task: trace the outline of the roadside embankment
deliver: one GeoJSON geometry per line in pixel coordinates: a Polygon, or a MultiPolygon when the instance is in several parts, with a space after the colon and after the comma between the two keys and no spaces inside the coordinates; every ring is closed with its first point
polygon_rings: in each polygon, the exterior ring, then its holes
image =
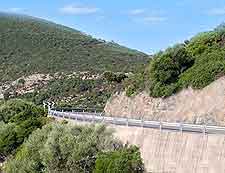
{"type": "Polygon", "coordinates": [[[225,125],[225,76],[220,78],[201,90],[195,90],[191,88],[184,89],[178,93],[169,97],[165,98],[156,98],[150,97],[148,93],[144,92],[132,97],[128,97],[123,93],[118,93],[112,96],[105,106],[105,112],[107,116],[123,117],[136,118],[142,118],[148,120],[152,120],[172,122],[182,122],[198,124],[219,125],[225,125]]]}

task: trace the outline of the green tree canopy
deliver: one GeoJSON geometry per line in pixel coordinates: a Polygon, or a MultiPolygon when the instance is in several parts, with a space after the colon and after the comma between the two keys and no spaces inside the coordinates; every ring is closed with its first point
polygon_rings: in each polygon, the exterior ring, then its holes
{"type": "Polygon", "coordinates": [[[32,132],[38,128],[40,128],[48,122],[48,119],[44,110],[40,107],[34,105],[34,104],[20,100],[9,100],[1,105],[0,108],[0,155],[1,157],[5,157],[14,152],[24,141],[32,132]]]}
{"type": "Polygon", "coordinates": [[[41,129],[34,132],[22,146],[18,153],[16,155],[15,159],[10,160],[7,164],[6,168],[6,172],[71,172],[91,172],[94,168],[97,153],[101,151],[111,151],[122,145],[113,138],[111,131],[106,129],[105,126],[72,126],[64,124],[57,124],[53,123],[45,126],[41,129]]]}
{"type": "Polygon", "coordinates": [[[144,73],[141,77],[144,81],[137,78],[131,83],[129,85],[125,85],[126,92],[128,96],[133,95],[129,93],[135,93],[140,92],[140,87],[142,90],[148,88],[149,90],[150,96],[157,97],[166,97],[171,95],[186,87],[190,86],[193,88],[201,89],[208,85],[212,82],[225,74],[225,27],[223,22],[222,24],[212,31],[200,33],[195,36],[189,40],[187,40],[182,44],[178,44],[172,47],[160,52],[153,56],[152,60],[147,68],[148,73],[144,73]]]}

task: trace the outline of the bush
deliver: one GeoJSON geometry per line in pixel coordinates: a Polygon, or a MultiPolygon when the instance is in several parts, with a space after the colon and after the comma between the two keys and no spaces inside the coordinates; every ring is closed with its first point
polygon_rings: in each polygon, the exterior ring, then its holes
{"type": "Polygon", "coordinates": [[[126,89],[126,95],[128,96],[132,96],[136,94],[140,91],[144,89],[145,85],[146,78],[144,77],[146,77],[144,73],[144,72],[142,73],[134,74],[124,81],[124,84],[123,84],[126,89]]]}
{"type": "Polygon", "coordinates": [[[105,79],[109,82],[115,82],[120,83],[129,76],[125,75],[127,74],[121,73],[115,73],[108,71],[106,72],[104,72],[103,75],[104,79],[105,79]]]}
{"type": "Polygon", "coordinates": [[[109,152],[102,153],[98,154],[96,162],[95,169],[94,173],[143,173],[144,171],[144,166],[141,157],[141,155],[138,148],[134,146],[133,146],[126,148],[126,147],[117,151],[109,152]]]}
{"type": "Polygon", "coordinates": [[[112,82],[116,80],[116,76],[115,73],[114,73],[110,71],[107,71],[103,73],[103,77],[109,82],[112,82]]]}
{"type": "Polygon", "coordinates": [[[26,81],[24,80],[26,79],[19,79],[18,82],[18,84],[24,85],[26,81]]]}

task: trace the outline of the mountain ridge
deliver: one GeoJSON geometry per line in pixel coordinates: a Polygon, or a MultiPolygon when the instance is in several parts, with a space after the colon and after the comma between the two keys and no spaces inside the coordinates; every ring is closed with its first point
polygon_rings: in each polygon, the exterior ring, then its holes
{"type": "Polygon", "coordinates": [[[89,35],[85,34],[80,31],[38,18],[24,15],[17,15],[4,13],[0,13],[0,39],[1,43],[0,48],[0,61],[3,63],[0,66],[0,75],[3,76],[0,81],[14,80],[24,75],[28,75],[36,73],[47,73],[64,72],[68,73],[80,71],[87,71],[101,73],[105,71],[113,71],[117,72],[121,71],[128,72],[132,72],[146,64],[149,60],[149,55],[136,50],[130,49],[115,43],[93,38],[89,35]]]}

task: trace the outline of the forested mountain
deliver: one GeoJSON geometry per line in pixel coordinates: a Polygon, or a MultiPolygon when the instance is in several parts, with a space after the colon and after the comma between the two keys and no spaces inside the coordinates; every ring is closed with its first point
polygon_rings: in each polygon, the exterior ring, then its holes
{"type": "Polygon", "coordinates": [[[103,40],[97,39],[76,30],[44,20],[26,16],[18,15],[11,15],[3,13],[0,13],[0,77],[1,75],[0,81],[14,80],[24,75],[28,75],[36,73],[50,73],[63,72],[67,73],[84,71],[88,71],[100,73],[107,71],[122,72],[120,71],[129,72],[134,71],[148,62],[149,59],[147,55],[138,51],[121,46],[113,42],[107,42],[103,40]]]}
{"type": "Polygon", "coordinates": [[[25,98],[38,104],[41,104],[43,100],[51,100],[57,102],[59,101],[66,104],[83,107],[103,107],[106,101],[109,97],[117,84],[109,84],[102,78],[102,74],[106,71],[119,72],[125,73],[130,72],[134,72],[142,68],[150,60],[149,56],[138,51],[127,48],[113,42],[107,42],[103,40],[94,38],[86,34],[71,28],[53,23],[42,19],[26,16],[0,13],[0,98],[9,98],[18,97],[25,98]]]}

